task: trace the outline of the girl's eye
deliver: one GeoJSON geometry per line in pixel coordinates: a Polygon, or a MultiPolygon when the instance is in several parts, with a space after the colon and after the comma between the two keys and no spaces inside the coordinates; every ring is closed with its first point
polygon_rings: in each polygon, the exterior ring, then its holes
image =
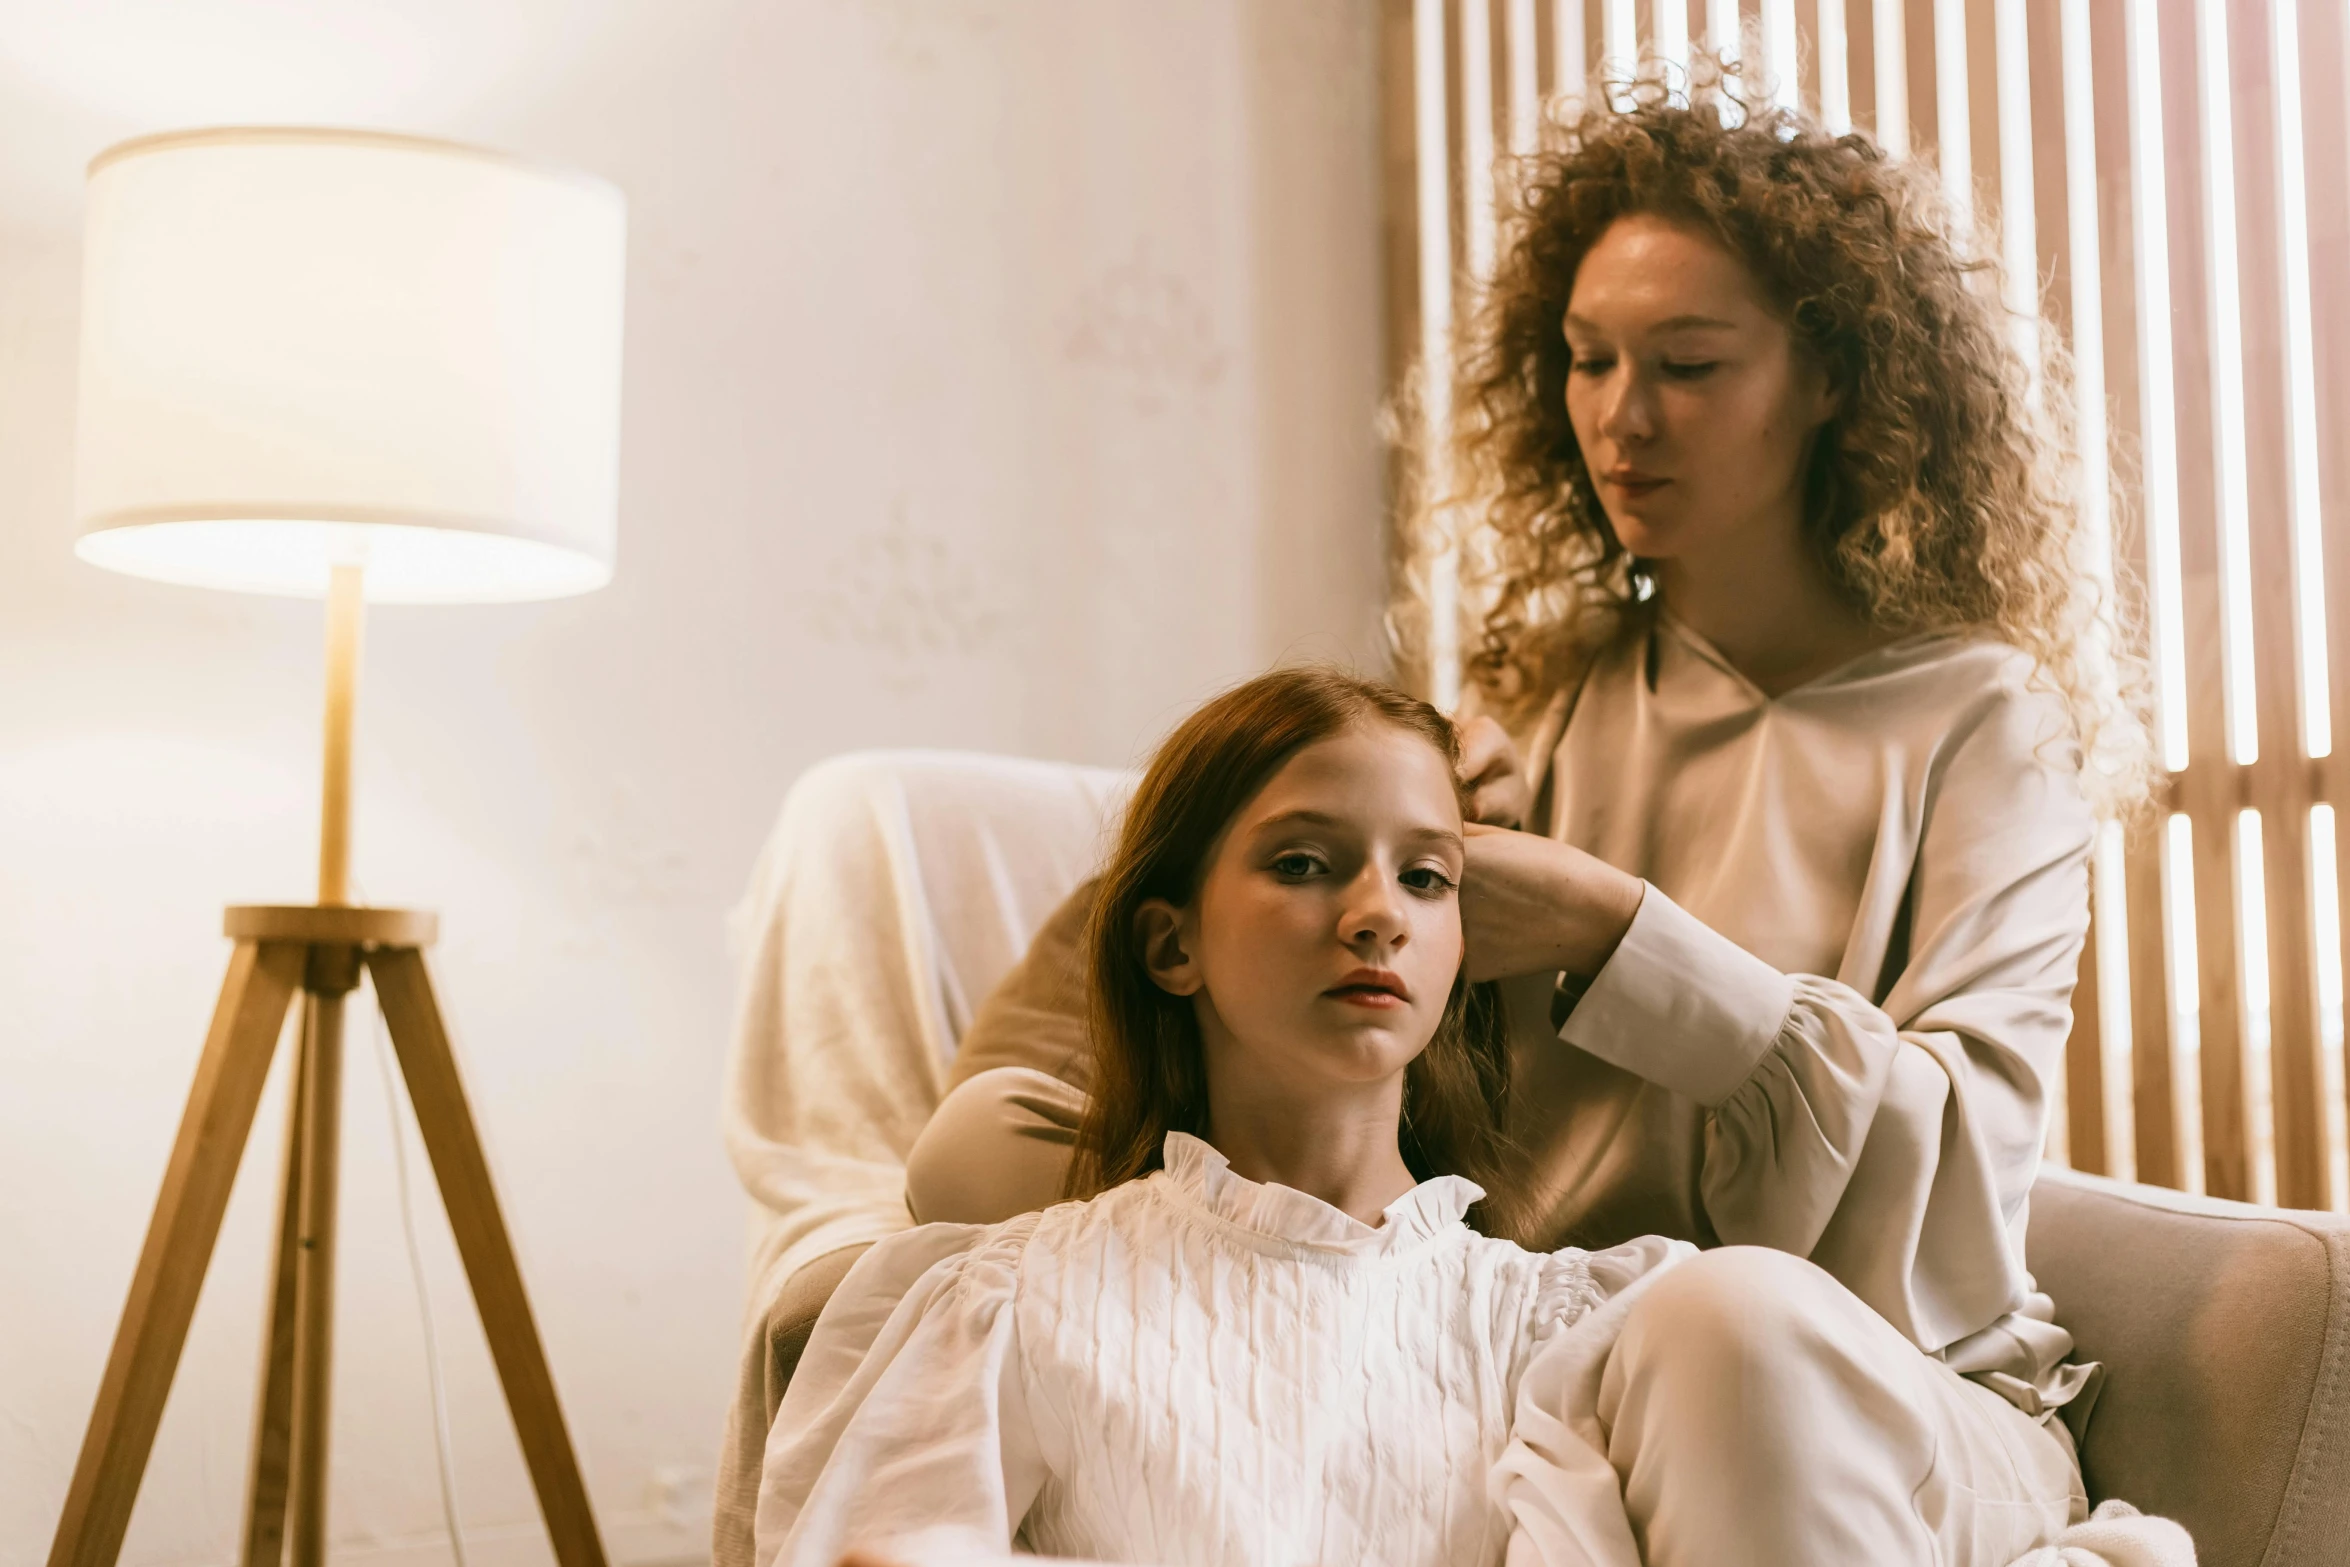
{"type": "Polygon", "coordinates": [[[1454,891],[1456,884],[1443,870],[1433,866],[1418,866],[1403,872],[1402,881],[1416,891],[1431,895],[1440,895],[1454,891]]]}
{"type": "Polygon", "coordinates": [[[1718,368],[1719,362],[1712,361],[1690,362],[1674,362],[1668,361],[1661,366],[1667,377],[1682,380],[1694,380],[1703,378],[1718,368]]]}
{"type": "Polygon", "coordinates": [[[1580,356],[1572,359],[1571,368],[1574,373],[1585,375],[1597,375],[1606,373],[1613,365],[1613,359],[1600,356],[1580,356]]]}
{"type": "Polygon", "coordinates": [[[1289,879],[1301,880],[1320,870],[1320,862],[1315,856],[1299,851],[1293,851],[1281,855],[1271,862],[1271,867],[1277,874],[1289,879]]]}

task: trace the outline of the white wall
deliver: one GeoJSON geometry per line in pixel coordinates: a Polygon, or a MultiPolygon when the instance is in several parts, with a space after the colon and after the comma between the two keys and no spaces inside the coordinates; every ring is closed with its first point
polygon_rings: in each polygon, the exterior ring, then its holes
{"type": "MultiPolygon", "coordinates": [[[[745,1225],[714,1117],[733,983],[723,923],[784,789],[810,760],[849,747],[924,743],[1121,763],[1208,689],[1297,650],[1375,662],[1380,546],[1376,11],[1359,0],[422,0],[370,6],[349,0],[8,0],[0,5],[0,1567],[44,1556],[225,959],[220,904],[303,898],[313,878],[318,610],[147,584],[79,565],[68,548],[80,166],[125,135],[229,120],[368,124],[472,139],[582,165],[618,181],[632,202],[620,575],[601,595],[538,607],[377,611],[360,715],[358,879],[367,898],[443,910],[437,970],[606,1537],[621,1561],[688,1559],[704,1550],[708,1478],[734,1360],[745,1225]]],[[[357,1031],[350,1053],[334,1469],[336,1555],[354,1562],[444,1560],[417,1320],[401,1244],[375,1041],[357,1031]]],[[[235,1552],[283,1084],[267,1099],[125,1549],[131,1564],[228,1562],[235,1552]]],[[[464,1519],[476,1563],[544,1561],[531,1498],[421,1157],[417,1215],[454,1398],[464,1519]]]]}

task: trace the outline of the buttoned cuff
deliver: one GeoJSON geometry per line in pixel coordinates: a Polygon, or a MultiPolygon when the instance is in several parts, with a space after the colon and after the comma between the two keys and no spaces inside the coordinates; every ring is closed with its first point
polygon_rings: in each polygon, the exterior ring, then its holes
{"type": "Polygon", "coordinates": [[[1712,1108],[1726,1100],[1746,1079],[1775,1040],[1795,999],[1795,981],[1707,926],[1650,884],[1620,944],[1566,1017],[1558,1033],[1565,1042],[1644,1079],[1712,1108]]]}

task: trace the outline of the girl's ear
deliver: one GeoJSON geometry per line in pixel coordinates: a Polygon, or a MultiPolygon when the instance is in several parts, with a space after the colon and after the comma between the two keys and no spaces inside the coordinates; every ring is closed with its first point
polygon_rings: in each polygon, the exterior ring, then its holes
{"type": "Polygon", "coordinates": [[[1190,950],[1191,941],[1184,912],[1164,898],[1145,899],[1135,911],[1135,935],[1147,971],[1159,988],[1175,996],[1193,996],[1204,986],[1204,979],[1190,950]]]}

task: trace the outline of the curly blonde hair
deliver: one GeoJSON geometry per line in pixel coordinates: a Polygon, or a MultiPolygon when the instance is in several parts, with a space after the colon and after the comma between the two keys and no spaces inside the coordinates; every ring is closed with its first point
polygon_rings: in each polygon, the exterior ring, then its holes
{"type": "Polygon", "coordinates": [[[1461,342],[1442,467],[1422,462],[1401,545],[1424,556],[1455,514],[1472,523],[1459,543],[1467,675],[1504,716],[1539,704],[1601,645],[1645,621],[1648,574],[1616,538],[1581,455],[1565,404],[1571,356],[1561,328],[1581,259],[1619,217],[1643,212],[1691,225],[1739,258],[1840,394],[1836,412],[1816,437],[1805,483],[1805,529],[1831,585],[1874,624],[1890,632],[1970,629],[2024,650],[2063,700],[2085,760],[2084,788],[2107,815],[2124,814],[2146,794],[2151,776],[2140,660],[2123,634],[2137,619],[2100,560],[2080,505],[2061,352],[2029,365],[1996,298],[1995,269],[1971,250],[1925,168],[1890,159],[1862,135],[1836,136],[1739,88],[1735,68],[1701,63],[1694,104],[1676,102],[1653,74],[1552,119],[1542,148],[1508,171],[1500,262],[1461,342]]]}

